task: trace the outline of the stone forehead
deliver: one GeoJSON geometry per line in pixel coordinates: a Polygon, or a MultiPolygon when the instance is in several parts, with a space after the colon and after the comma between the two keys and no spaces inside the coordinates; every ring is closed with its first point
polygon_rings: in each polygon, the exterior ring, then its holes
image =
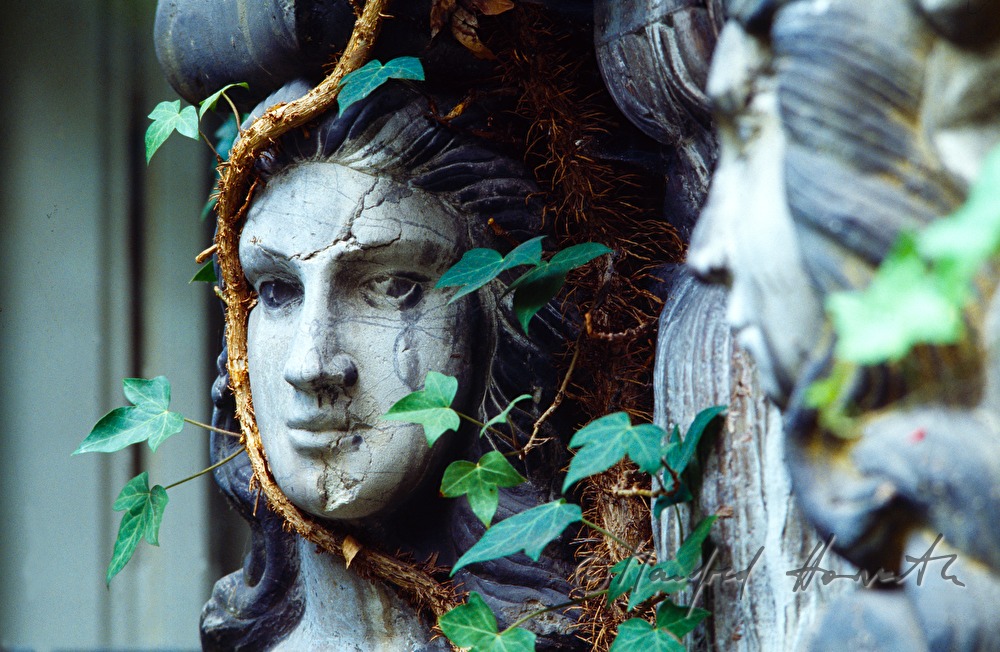
{"type": "Polygon", "coordinates": [[[362,248],[383,246],[399,239],[405,233],[406,237],[451,242],[448,231],[455,228],[464,231],[455,210],[435,195],[382,175],[374,175],[333,162],[312,161],[294,164],[273,177],[251,207],[243,237],[255,243],[263,238],[280,241],[285,247],[300,254],[326,247],[331,241],[344,240],[362,248]]]}

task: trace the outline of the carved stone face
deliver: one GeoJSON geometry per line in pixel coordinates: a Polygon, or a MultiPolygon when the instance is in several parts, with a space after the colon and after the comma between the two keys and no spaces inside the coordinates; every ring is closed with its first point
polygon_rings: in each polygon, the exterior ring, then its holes
{"type": "Polygon", "coordinates": [[[777,402],[783,404],[822,327],[822,311],[819,297],[810,286],[802,262],[785,191],[784,157],[786,144],[778,110],[774,78],[767,70],[769,53],[736,23],[731,21],[721,34],[707,88],[715,106],[720,146],[719,161],[703,213],[693,234],[687,262],[701,278],[729,285],[727,318],[740,345],[752,355],[759,369],[765,392],[777,402]]]}
{"type": "Polygon", "coordinates": [[[333,519],[360,519],[377,513],[406,497],[434,464],[435,454],[428,446],[421,426],[379,419],[397,399],[421,387],[428,369],[459,377],[460,393],[469,386],[472,301],[447,305],[447,294],[432,289],[436,280],[468,246],[463,220],[434,196],[408,188],[385,177],[374,177],[333,163],[311,162],[292,166],[271,179],[252,207],[240,241],[240,259],[247,278],[260,295],[249,319],[248,356],[254,408],[268,462],[277,483],[292,502],[313,515],[333,519]]]}

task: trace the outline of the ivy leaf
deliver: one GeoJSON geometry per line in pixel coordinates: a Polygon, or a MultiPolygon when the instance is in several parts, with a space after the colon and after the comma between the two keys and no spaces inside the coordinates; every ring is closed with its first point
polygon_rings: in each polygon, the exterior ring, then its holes
{"type": "Polygon", "coordinates": [[[597,257],[613,252],[609,247],[599,243],[588,242],[574,245],[556,253],[547,264],[549,269],[567,272],[584,265],[597,257]]]}
{"type": "Polygon", "coordinates": [[[703,609],[677,605],[668,600],[663,600],[657,608],[656,615],[656,628],[661,629],[666,629],[681,639],[696,628],[711,612],[703,609]]]}
{"type": "MultiPolygon", "coordinates": [[[[652,511],[655,518],[659,519],[664,509],[673,505],[686,502],[693,500],[693,495],[686,483],[682,481],[679,489],[670,495],[659,496],[654,502],[652,511]]],[[[672,482],[668,491],[673,491],[672,482]]]]}
{"type": "Polygon", "coordinates": [[[519,627],[499,634],[495,616],[477,592],[471,592],[467,603],[451,610],[440,617],[438,623],[447,638],[457,647],[470,648],[472,652],[535,652],[535,634],[519,627]]]}
{"type": "Polygon", "coordinates": [[[655,628],[643,619],[633,618],[624,622],[619,626],[617,635],[611,647],[609,652],[686,652],[685,647],[677,637],[666,629],[655,628]]]}
{"type": "Polygon", "coordinates": [[[198,115],[196,109],[192,106],[188,106],[181,110],[180,100],[160,102],[148,116],[153,122],[147,129],[145,136],[146,159],[148,164],[152,156],[175,130],[184,136],[197,140],[199,136],[198,131],[198,115]]]}
{"type": "Polygon", "coordinates": [[[117,408],[103,416],[73,454],[92,452],[115,452],[135,443],[146,441],[153,452],[166,439],[182,430],[184,424],[182,414],[168,411],[170,396],[170,384],[166,377],[161,376],[151,379],[123,379],[124,394],[135,406],[117,408]]]}
{"type": "Polygon", "coordinates": [[[340,88],[337,98],[339,109],[338,115],[342,114],[351,105],[367,97],[376,89],[390,79],[425,80],[424,71],[420,60],[415,57],[408,56],[392,59],[383,66],[379,60],[372,60],[356,70],[344,76],[340,83],[340,88]]]}
{"type": "MultiPolygon", "coordinates": [[[[239,135],[240,126],[235,115],[230,115],[218,128],[214,134],[216,141],[216,150],[220,158],[224,161],[228,161],[231,150],[235,142],[239,135]]],[[[243,116],[244,119],[249,116],[243,116]]]]}
{"type": "MultiPolygon", "coordinates": [[[[694,456],[700,441],[717,418],[725,413],[727,406],[720,405],[704,409],[697,414],[682,441],[680,437],[679,428],[675,425],[667,441],[668,442],[663,451],[663,458],[667,461],[667,466],[679,476],[686,470],[694,456]]],[[[675,504],[690,501],[693,497],[689,487],[682,480],[680,487],[675,487],[672,474],[663,473],[664,487],[671,495],[660,496],[654,501],[652,509],[654,517],[658,519],[664,509],[675,504]]]]}
{"type": "Polygon", "coordinates": [[[522,394],[511,401],[503,411],[486,422],[480,431],[479,436],[482,436],[486,431],[489,428],[496,425],[506,423],[510,412],[518,402],[532,398],[532,395],[528,394],[522,394]]]}
{"type": "Polygon", "coordinates": [[[197,273],[192,278],[188,283],[201,282],[216,283],[218,280],[215,271],[213,262],[209,261],[199,269],[197,273]]]}
{"type": "Polygon", "coordinates": [[[198,116],[199,120],[203,117],[206,112],[214,109],[217,103],[222,97],[227,90],[236,87],[241,87],[245,89],[249,89],[249,85],[245,82],[239,83],[232,83],[225,86],[209,96],[200,103],[199,107],[198,116]]]}
{"type": "Polygon", "coordinates": [[[609,587],[607,597],[609,605],[616,599],[632,590],[635,586],[646,565],[640,560],[633,555],[616,563],[610,570],[612,577],[609,587]]]}
{"type": "Polygon", "coordinates": [[[588,242],[572,246],[555,254],[549,261],[540,263],[512,283],[506,292],[514,291],[513,307],[524,332],[528,334],[528,324],[535,314],[558,294],[565,282],[566,273],[586,264],[598,256],[611,253],[611,249],[599,243],[588,242]]]}
{"type": "Polygon", "coordinates": [[[627,454],[644,472],[654,473],[661,465],[661,443],[665,434],[662,428],[652,424],[632,426],[628,414],[624,412],[616,412],[593,421],[573,435],[569,447],[580,448],[573,457],[563,487],[564,492],[576,481],[606,470],[622,459],[627,454]]]}
{"type": "Polygon", "coordinates": [[[694,456],[698,445],[708,426],[714,422],[716,418],[724,414],[728,407],[724,405],[717,405],[702,410],[696,415],[680,445],[668,447],[666,458],[668,464],[678,475],[683,473],[694,456]]]}
{"type": "Polygon", "coordinates": [[[200,220],[204,222],[211,215],[212,211],[216,208],[218,200],[217,196],[210,196],[206,201],[202,208],[200,215],[200,220]]]}
{"type": "Polygon", "coordinates": [[[645,565],[641,567],[639,574],[630,588],[631,592],[628,605],[629,611],[634,609],[650,598],[658,594],[671,594],[685,589],[688,584],[688,573],[683,572],[681,565],[675,560],[667,560],[654,565],[645,565]]]}
{"type": "Polygon", "coordinates": [[[969,280],[978,269],[1000,246],[1000,197],[997,190],[1000,186],[1000,148],[996,148],[985,160],[979,176],[970,191],[967,201],[949,217],[934,221],[916,237],[919,252],[928,259],[953,266],[961,277],[969,280]]]}
{"type": "Polygon", "coordinates": [[[450,406],[457,392],[458,382],[456,378],[428,370],[425,380],[425,388],[408,394],[394,404],[382,418],[388,420],[403,421],[422,425],[429,445],[433,446],[437,439],[447,431],[456,431],[460,424],[459,416],[450,406]]]}
{"type": "Polygon", "coordinates": [[[713,515],[702,520],[680,546],[675,559],[665,561],[652,566],[645,566],[637,579],[631,594],[628,609],[633,609],[658,593],[674,593],[686,587],[687,579],[691,576],[701,559],[701,548],[717,518],[713,515]]]}
{"type": "Polygon", "coordinates": [[[834,293],[827,298],[826,307],[832,318],[838,337],[836,352],[837,358],[865,365],[900,359],[915,345],[920,343],[945,344],[956,342],[964,332],[960,302],[955,301],[954,285],[929,271],[926,264],[918,255],[913,237],[903,237],[882,264],[869,286],[863,291],[834,293]]]}
{"type": "Polygon", "coordinates": [[[582,520],[582,512],[580,507],[562,499],[541,505],[510,517],[490,528],[477,543],[460,558],[452,570],[452,575],[461,568],[472,563],[495,559],[523,551],[534,561],[538,560],[544,548],[561,534],[571,524],[582,520]]]}
{"type": "Polygon", "coordinates": [[[542,266],[527,274],[534,275],[532,279],[521,284],[515,291],[513,299],[513,309],[523,330],[527,334],[530,321],[538,311],[556,296],[564,285],[566,276],[563,272],[548,270],[542,266]]]}
{"type": "Polygon", "coordinates": [[[498,487],[514,487],[526,481],[499,451],[489,451],[476,463],[462,460],[451,463],[446,469],[442,480],[441,491],[442,495],[452,498],[466,495],[472,510],[485,526],[489,527],[498,505],[498,487]]]}
{"type": "Polygon", "coordinates": [[[439,288],[460,286],[459,291],[450,299],[449,303],[479,289],[491,281],[504,271],[520,265],[537,265],[541,262],[543,236],[538,236],[519,245],[505,256],[494,250],[481,248],[467,251],[460,261],[447,270],[434,287],[439,288]]]}
{"type": "Polygon", "coordinates": [[[131,558],[140,540],[144,538],[152,545],[158,545],[158,533],[168,499],[166,491],[162,486],[157,485],[150,489],[148,483],[148,472],[143,472],[128,482],[120,493],[113,506],[114,511],[125,511],[121,521],[111,560],[107,569],[106,582],[109,586],[113,577],[121,571],[131,558]]]}
{"type": "Polygon", "coordinates": [[[681,572],[686,576],[692,574],[701,559],[702,546],[710,531],[712,526],[718,518],[716,515],[711,515],[702,520],[685,540],[680,547],[675,558],[680,567],[681,572]]]}

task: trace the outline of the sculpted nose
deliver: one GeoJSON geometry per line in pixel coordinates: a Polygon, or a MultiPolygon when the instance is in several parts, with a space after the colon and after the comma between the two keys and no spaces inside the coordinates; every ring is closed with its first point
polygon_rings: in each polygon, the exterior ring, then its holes
{"type": "Polygon", "coordinates": [[[696,243],[693,237],[687,259],[687,265],[699,280],[708,283],[728,286],[732,282],[728,262],[721,246],[711,246],[711,243],[696,243]]]}
{"type": "Polygon", "coordinates": [[[334,353],[328,351],[334,344],[327,333],[299,332],[289,351],[284,370],[284,379],[299,390],[313,393],[330,390],[343,390],[354,386],[358,380],[358,369],[353,359],[348,354],[341,352],[334,353]]]}
{"type": "Polygon", "coordinates": [[[725,228],[723,211],[725,207],[721,206],[717,192],[715,188],[709,198],[692,235],[686,262],[696,277],[704,282],[728,286],[731,284],[730,257],[728,253],[730,234],[725,228]]]}

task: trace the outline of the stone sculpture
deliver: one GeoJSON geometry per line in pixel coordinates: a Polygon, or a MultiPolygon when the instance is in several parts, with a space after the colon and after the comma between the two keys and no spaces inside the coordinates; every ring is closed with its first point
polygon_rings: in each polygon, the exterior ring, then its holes
{"type": "MultiPolygon", "coordinates": [[[[422,386],[427,370],[450,374],[460,379],[456,406],[484,420],[500,412],[517,392],[535,392],[536,400],[513,411],[522,437],[551,398],[555,375],[544,342],[559,342],[561,321],[555,311],[544,309],[529,340],[499,300],[499,287],[448,305],[450,293],[432,288],[437,278],[469,247],[498,246],[484,214],[509,237],[525,239],[540,226],[537,206],[526,199],[535,188],[521,165],[476,141],[431,120],[426,100],[404,87],[389,85],[338,117],[332,114],[307,132],[286,137],[273,156],[260,161],[260,173],[267,185],[252,204],[241,240],[240,259],[260,298],[250,317],[248,345],[254,403],[266,455],[278,487],[300,508],[368,544],[449,565],[484,531],[464,504],[436,496],[444,460],[512,449],[512,443],[460,433],[427,446],[421,427],[378,419],[395,401],[422,386]]],[[[254,496],[246,490],[248,466],[225,466],[216,471],[218,480],[251,523],[255,542],[244,569],[219,581],[202,618],[205,647],[223,649],[252,641],[260,649],[447,650],[442,638],[430,641],[429,624],[385,585],[364,580],[339,560],[281,528],[263,507],[253,515],[254,496]]],[[[566,601],[572,558],[565,546],[555,545],[538,564],[520,556],[475,566],[455,576],[461,588],[481,593],[503,621],[510,622],[529,610],[566,601]]],[[[528,484],[502,495],[498,519],[549,499],[552,479],[566,458],[563,446],[543,446],[526,458],[528,484]]],[[[557,614],[540,625],[540,649],[571,647],[570,618],[557,614]]],[[[309,86],[295,82],[264,102],[261,107],[302,95],[309,86]]],[[[217,420],[228,419],[225,376],[216,384],[217,420]]],[[[216,440],[216,457],[227,453],[229,442],[216,440]]],[[[546,432],[554,435],[561,421],[556,418],[546,432]]]]}
{"type": "Polygon", "coordinates": [[[1000,141],[1000,93],[990,80],[998,69],[1000,14],[983,2],[896,2],[869,4],[840,0],[735,3],[719,41],[709,85],[720,127],[722,154],[708,204],[692,240],[688,263],[704,278],[730,285],[728,317],[739,339],[758,361],[766,391],[785,410],[785,448],[794,489],[807,517],[839,553],[873,575],[879,569],[902,574],[942,536],[933,554],[957,556],[949,569],[934,568],[922,582],[880,584],[874,590],[849,593],[832,606],[812,642],[811,649],[985,650],[996,646],[996,605],[1000,603],[1000,541],[995,518],[1000,468],[995,420],[994,274],[981,279],[982,303],[968,315],[973,335],[956,348],[918,351],[900,365],[861,370],[852,383],[852,404],[859,407],[858,440],[845,440],[823,429],[804,400],[805,388],[828,372],[833,337],[821,314],[822,302],[832,291],[863,287],[900,233],[952,212],[962,201],[988,150],[1000,141]],[[953,574],[967,585],[962,588],[944,577],[953,574]]]}
{"type": "MultiPolygon", "coordinates": [[[[713,528],[710,545],[716,569],[752,569],[746,584],[708,582],[698,597],[698,605],[712,610],[713,616],[688,639],[689,649],[732,650],[793,649],[808,637],[820,609],[843,585],[799,593],[784,572],[800,564],[820,540],[798,511],[784,463],[780,415],[760,387],[772,374],[759,374],[744,348],[754,348],[754,329],[740,329],[735,344],[725,318],[724,293],[696,282],[688,274],[679,273],[670,281],[661,318],[654,374],[655,422],[663,427],[685,426],[707,405],[728,404],[726,425],[704,443],[700,479],[691,508],[684,504],[654,524],[657,554],[667,559],[697,522],[709,514],[726,514],[713,528]]],[[[735,217],[748,209],[769,216],[771,198],[757,178],[780,162],[780,151],[765,148],[745,155],[731,145],[738,136],[731,121],[712,122],[712,107],[721,108],[719,87],[731,86],[732,65],[716,66],[709,85],[709,65],[725,16],[724,2],[716,0],[634,0],[619,2],[595,1],[595,25],[598,60],[607,86],[624,114],[638,127],[664,145],[670,165],[664,213],[681,224],[682,233],[689,233],[705,202],[710,180],[728,201],[711,209],[733,217],[724,232],[734,241],[766,239],[774,235],[735,217]],[[713,177],[720,140],[724,145],[713,177]]],[[[788,293],[791,285],[807,286],[805,279],[785,279],[773,272],[785,270],[786,259],[774,256],[749,262],[768,280],[776,278],[784,283],[733,295],[753,299],[753,305],[731,301],[729,318],[738,324],[754,313],[769,292],[788,293]]],[[[732,50],[724,36],[717,49],[720,53],[732,50]]],[[[678,599],[689,604],[695,597],[691,590],[678,599]]],[[[790,310],[766,316],[780,322],[790,310]]],[[[800,342],[783,342],[794,353],[800,342]]],[[[767,360],[758,355],[758,364],[767,365],[767,360]]]]}

